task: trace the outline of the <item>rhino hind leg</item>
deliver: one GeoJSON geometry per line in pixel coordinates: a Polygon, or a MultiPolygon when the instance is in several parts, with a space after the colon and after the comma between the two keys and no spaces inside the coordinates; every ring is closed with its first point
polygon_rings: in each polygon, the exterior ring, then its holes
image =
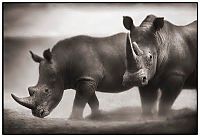
{"type": "Polygon", "coordinates": [[[152,116],[156,108],[156,105],[158,97],[158,88],[154,87],[149,84],[149,85],[142,87],[139,88],[140,98],[141,98],[142,112],[143,116],[152,116]]]}
{"type": "Polygon", "coordinates": [[[95,93],[96,87],[96,83],[95,81],[87,80],[82,80],[77,83],[76,89],[76,93],[73,105],[72,112],[70,118],[71,119],[83,119],[83,112],[86,105],[90,99],[95,93]]]}
{"type": "Polygon", "coordinates": [[[175,101],[175,100],[181,91],[184,83],[184,79],[183,76],[178,76],[174,75],[176,76],[172,76],[167,79],[161,88],[162,94],[160,99],[159,108],[159,114],[160,116],[164,116],[168,115],[172,106],[175,101]]]}

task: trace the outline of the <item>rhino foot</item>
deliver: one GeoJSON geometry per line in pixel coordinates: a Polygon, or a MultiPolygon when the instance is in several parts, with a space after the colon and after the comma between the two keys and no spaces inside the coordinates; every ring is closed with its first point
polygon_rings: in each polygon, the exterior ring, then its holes
{"type": "Polygon", "coordinates": [[[90,115],[86,116],[86,118],[84,119],[91,120],[100,120],[103,116],[103,112],[99,110],[98,111],[98,112],[93,113],[90,115]]]}
{"type": "Polygon", "coordinates": [[[72,121],[79,120],[83,120],[83,117],[78,116],[80,117],[72,115],[67,119],[70,120],[74,120],[72,121]]]}

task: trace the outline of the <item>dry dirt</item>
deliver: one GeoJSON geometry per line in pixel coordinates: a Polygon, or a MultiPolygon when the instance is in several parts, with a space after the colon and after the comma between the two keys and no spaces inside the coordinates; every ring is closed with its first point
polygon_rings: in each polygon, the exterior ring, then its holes
{"type": "Polygon", "coordinates": [[[141,111],[139,107],[124,107],[112,111],[106,112],[102,112],[101,116],[97,118],[92,120],[89,116],[82,120],[78,120],[74,121],[66,119],[56,118],[47,118],[49,117],[43,119],[34,117],[30,117],[23,113],[14,111],[10,109],[4,109],[4,116],[3,134],[197,134],[197,112],[186,108],[179,110],[173,110],[170,116],[165,118],[156,116],[149,118],[141,116],[141,111]]]}

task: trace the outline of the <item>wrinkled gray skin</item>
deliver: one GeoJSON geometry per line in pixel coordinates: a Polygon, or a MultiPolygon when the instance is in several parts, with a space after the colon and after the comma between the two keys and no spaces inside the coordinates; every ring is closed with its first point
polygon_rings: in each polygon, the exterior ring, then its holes
{"type": "Polygon", "coordinates": [[[127,68],[125,73],[123,77],[123,86],[130,86],[134,85],[139,82],[140,84],[139,89],[140,93],[143,112],[144,115],[152,115],[154,110],[158,95],[158,91],[160,88],[161,94],[159,105],[159,115],[167,115],[172,105],[182,89],[197,89],[197,20],[188,25],[184,26],[176,26],[162,18],[159,18],[153,15],[149,15],[143,21],[140,26],[136,27],[134,26],[132,18],[128,17],[124,17],[123,22],[125,28],[130,31],[130,38],[126,48],[127,64],[127,68]]]}
{"type": "Polygon", "coordinates": [[[12,94],[12,97],[20,104],[31,109],[34,116],[40,117],[42,118],[48,115],[56,106],[60,101],[62,97],[64,89],[75,89],[76,93],[73,105],[73,108],[70,119],[81,119],[85,105],[88,103],[92,111],[92,115],[94,116],[99,113],[99,102],[95,94],[95,91],[107,92],[112,93],[116,93],[124,91],[132,87],[125,87],[122,85],[123,75],[126,69],[125,60],[126,54],[125,54],[127,35],[126,33],[120,33],[109,37],[100,38],[96,38],[87,36],[78,36],[63,40],[59,42],[53,47],[52,51],[46,50],[43,54],[44,58],[40,57],[36,55],[31,52],[32,57],[35,62],[39,63],[39,80],[36,86],[28,88],[30,97],[24,98],[19,98],[12,94]]]}

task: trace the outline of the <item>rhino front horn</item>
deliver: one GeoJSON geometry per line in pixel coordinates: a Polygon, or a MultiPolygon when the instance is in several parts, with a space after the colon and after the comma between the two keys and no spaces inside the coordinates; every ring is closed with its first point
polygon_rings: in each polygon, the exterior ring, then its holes
{"type": "Polygon", "coordinates": [[[30,97],[21,98],[17,97],[13,94],[11,94],[12,98],[17,102],[22,105],[30,109],[33,109],[34,107],[33,97],[30,96],[30,97]]]}

